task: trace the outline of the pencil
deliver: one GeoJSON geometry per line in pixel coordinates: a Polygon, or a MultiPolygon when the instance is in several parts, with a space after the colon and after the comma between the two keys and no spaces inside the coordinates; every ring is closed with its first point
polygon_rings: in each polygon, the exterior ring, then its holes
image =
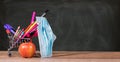
{"type": "Polygon", "coordinates": [[[16,31],[13,37],[14,38],[18,32],[20,28],[20,26],[18,26],[16,31]]]}

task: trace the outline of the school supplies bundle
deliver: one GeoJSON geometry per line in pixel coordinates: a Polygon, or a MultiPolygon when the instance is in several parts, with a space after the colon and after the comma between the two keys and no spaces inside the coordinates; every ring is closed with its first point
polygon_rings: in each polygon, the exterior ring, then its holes
{"type": "Polygon", "coordinates": [[[49,24],[47,19],[45,18],[47,17],[44,17],[48,11],[48,10],[44,12],[42,16],[36,16],[36,12],[34,11],[32,15],[31,22],[27,27],[28,28],[24,29],[19,26],[18,26],[16,30],[10,25],[9,24],[5,24],[4,27],[6,30],[7,35],[8,33],[8,37],[10,41],[9,42],[10,45],[8,46],[10,46],[8,50],[8,55],[11,56],[11,51],[15,46],[16,48],[16,44],[18,46],[22,43],[20,42],[26,41],[26,42],[32,39],[32,37],[38,37],[39,43],[39,45],[41,57],[51,57],[52,55],[52,50],[53,44],[56,38],[56,37],[51,28],[49,24]],[[36,22],[35,20],[36,17],[36,22]]]}

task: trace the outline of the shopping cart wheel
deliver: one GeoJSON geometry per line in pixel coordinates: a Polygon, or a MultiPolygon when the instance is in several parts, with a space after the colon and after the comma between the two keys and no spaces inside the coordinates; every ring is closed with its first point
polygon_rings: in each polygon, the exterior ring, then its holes
{"type": "Polygon", "coordinates": [[[11,57],[13,55],[10,53],[8,53],[8,56],[11,57]]]}
{"type": "Polygon", "coordinates": [[[8,56],[11,57],[12,55],[10,50],[8,48],[8,56]]]}

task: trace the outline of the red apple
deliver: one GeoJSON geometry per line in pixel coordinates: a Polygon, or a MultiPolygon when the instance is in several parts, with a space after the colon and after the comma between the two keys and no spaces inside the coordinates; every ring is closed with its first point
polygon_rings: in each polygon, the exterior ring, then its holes
{"type": "Polygon", "coordinates": [[[20,44],[18,51],[21,56],[25,58],[31,58],[35,53],[36,49],[35,45],[31,42],[28,42],[20,44]]]}

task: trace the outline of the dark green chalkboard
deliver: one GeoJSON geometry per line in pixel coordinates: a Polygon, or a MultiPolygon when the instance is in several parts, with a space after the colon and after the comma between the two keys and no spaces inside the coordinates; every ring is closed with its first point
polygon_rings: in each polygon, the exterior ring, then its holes
{"type": "MultiPolygon", "coordinates": [[[[97,50],[106,51],[110,50],[113,51],[119,51],[120,49],[120,45],[119,47],[120,41],[119,37],[120,33],[120,13],[120,9],[119,0],[90,0],[92,1],[86,0],[58,0],[60,1],[55,0],[51,0],[47,1],[43,0],[40,1],[36,0],[15,0],[17,1],[11,0],[6,0],[2,2],[2,7],[1,5],[2,10],[0,14],[4,20],[1,20],[2,25],[3,24],[8,23],[17,28],[18,25],[21,25],[22,27],[26,27],[29,25],[31,17],[32,11],[36,11],[38,16],[42,15],[43,11],[47,9],[51,10],[47,13],[46,17],[52,28],[54,33],[56,34],[57,38],[55,41],[53,48],[53,50],[92,50],[99,51],[97,50]],[[4,13],[4,14],[2,13],[3,11],[4,13]]],[[[38,39],[36,38],[34,38],[34,43],[36,44],[37,48],[38,49],[39,49],[38,44],[38,39]]]]}

